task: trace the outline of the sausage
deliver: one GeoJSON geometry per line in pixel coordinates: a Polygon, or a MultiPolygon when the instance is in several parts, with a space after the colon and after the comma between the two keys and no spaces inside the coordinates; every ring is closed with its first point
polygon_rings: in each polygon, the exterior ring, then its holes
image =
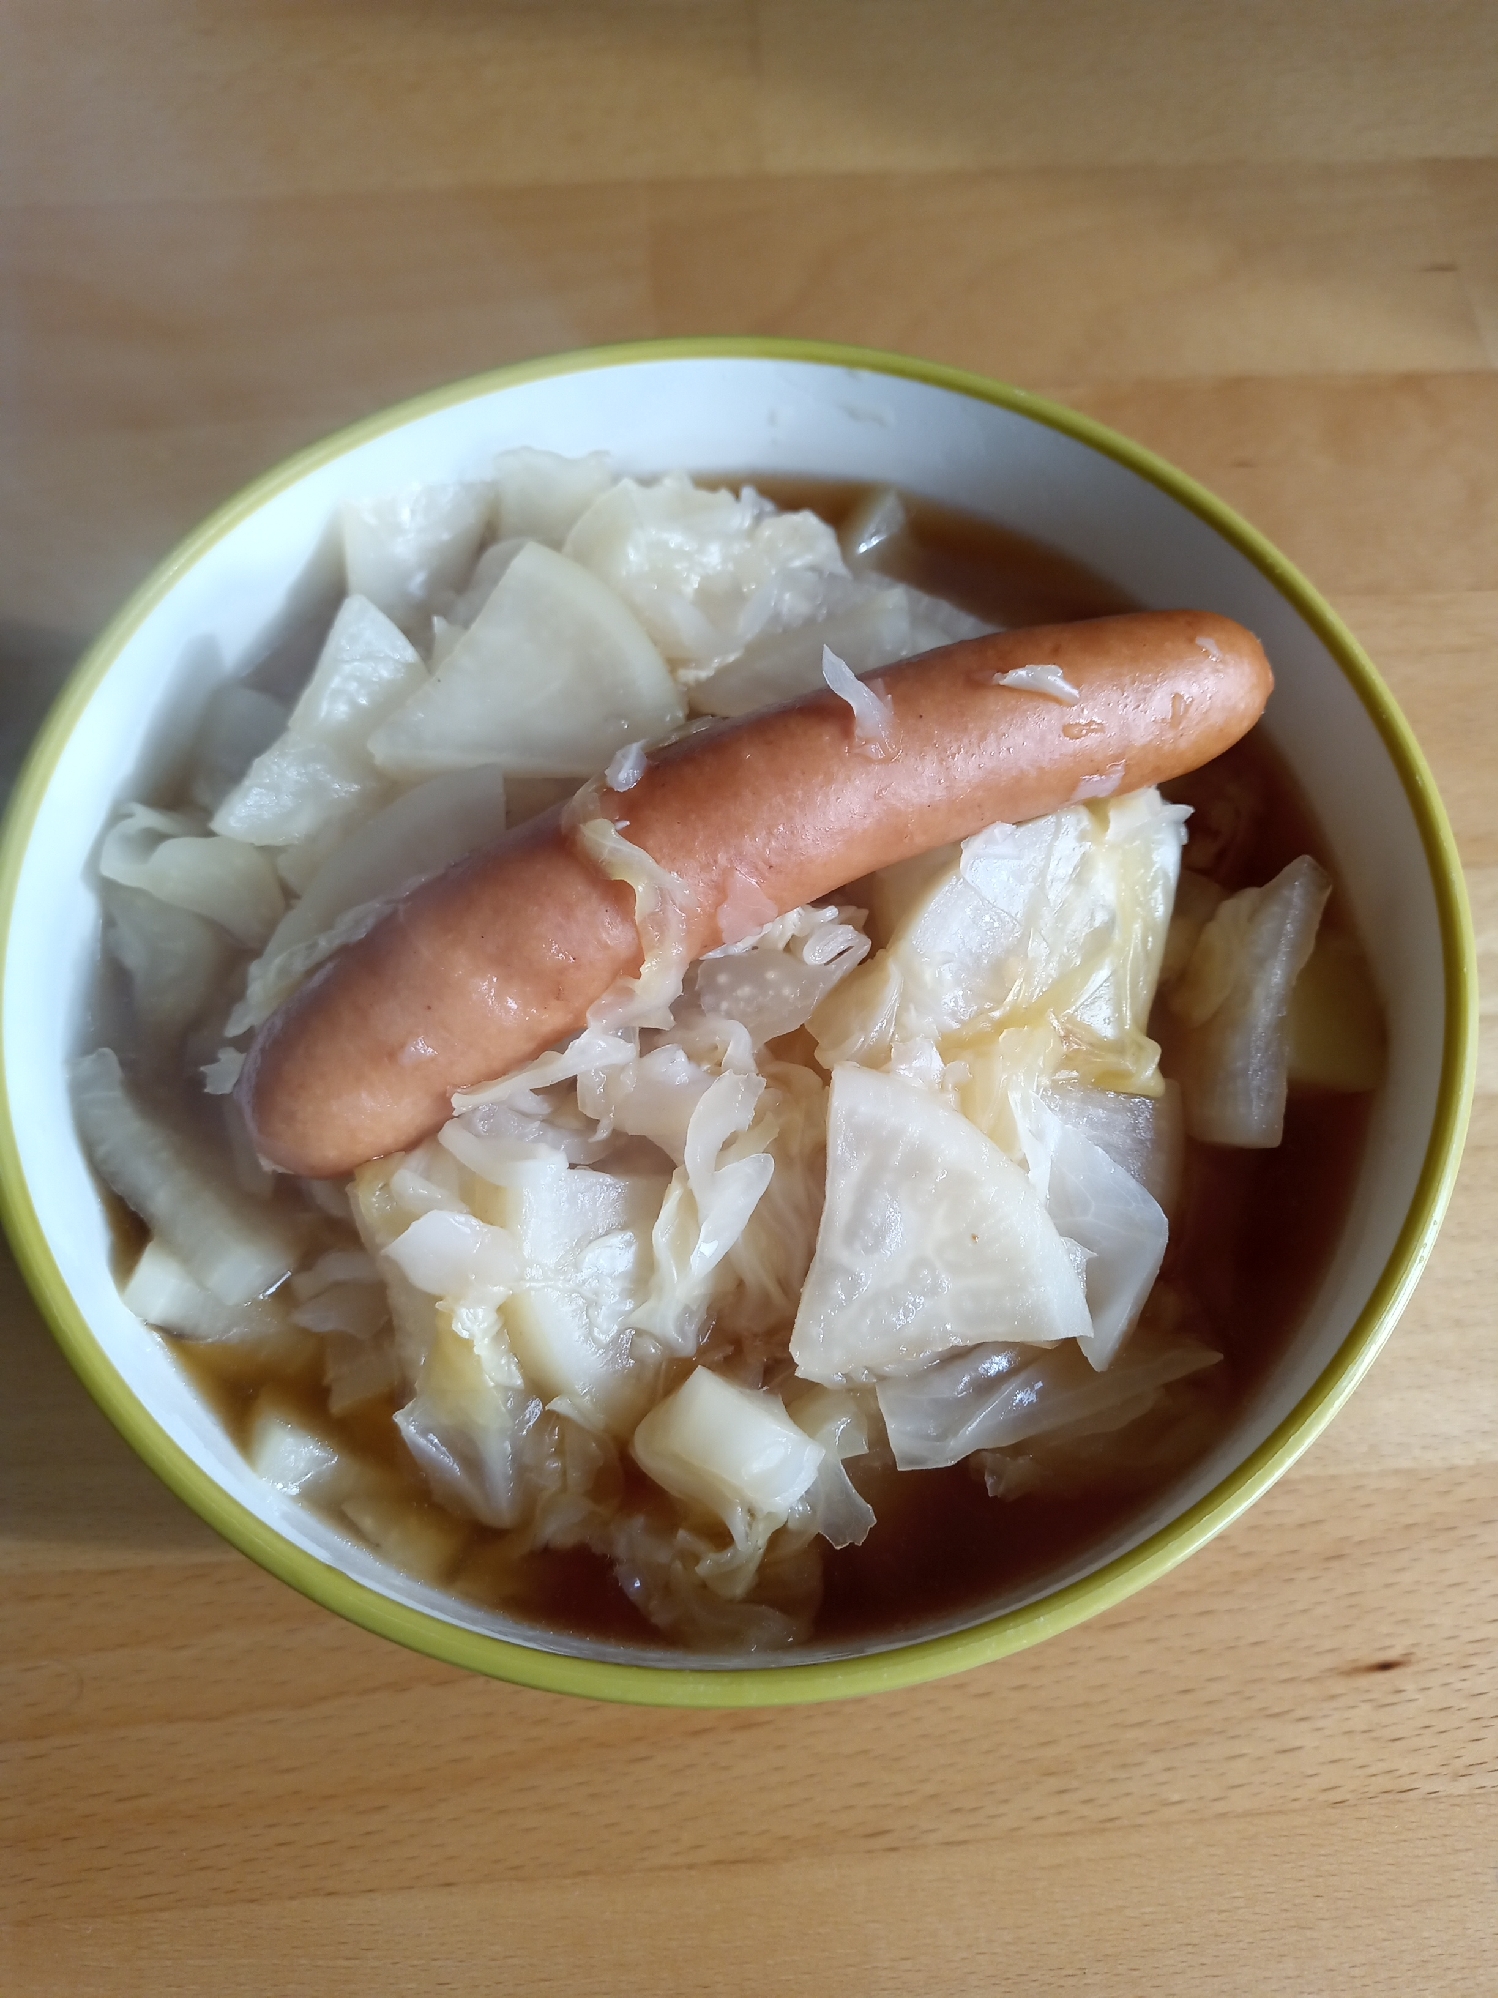
{"type": "MultiPolygon", "coordinates": [[[[1145,788],[1202,765],[1237,741],[1259,718],[1273,681],[1254,635],[1221,616],[1183,611],[1128,615],[969,639],[866,676],[889,705],[883,740],[860,739],[849,703],[828,690],[652,749],[643,775],[625,792],[600,791],[597,811],[691,890],[686,946],[694,958],[743,932],[746,907],[756,925],[900,859],[966,837],[996,821],[1026,821],[1085,797],[1145,788]],[[1056,666],[1079,695],[1076,704],[994,683],[997,676],[1034,663],[1056,666]]],[[[367,934],[330,957],[260,1028],[236,1091],[261,1156],[305,1176],[332,1176],[427,1137],[449,1117],[452,1092],[509,1072],[582,1027],[589,1006],[643,961],[631,889],[606,875],[578,844],[572,815],[557,807],[411,890],[367,934]]]]}

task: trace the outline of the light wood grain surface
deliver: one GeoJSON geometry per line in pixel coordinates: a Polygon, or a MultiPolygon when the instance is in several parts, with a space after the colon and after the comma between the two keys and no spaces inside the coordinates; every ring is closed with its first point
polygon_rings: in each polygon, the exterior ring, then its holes
{"type": "MultiPolygon", "coordinates": [[[[1425,745],[1453,815],[1490,971],[1498,951],[1498,30],[1490,0],[1147,0],[1128,8],[1093,0],[240,0],[5,0],[0,58],[0,766],[11,767],[71,658],[128,589],[206,509],[292,448],[401,395],[526,353],[657,332],[772,331],[898,346],[1053,392],[1164,452],[1246,511],[1331,595],[1383,667],[1425,745]]],[[[0,1263],[4,1791],[0,1987],[6,1994],[764,1993],[1498,1993],[1498,1052],[1489,1041],[1463,1177],[1427,1278],[1367,1385],[1305,1460],[1230,1533],[1130,1603],[1015,1660],[942,1684],[846,1707],[746,1716],[617,1712],[470,1679],[339,1623],[223,1546],[128,1453],[64,1366],[8,1263],[0,1263]]]]}

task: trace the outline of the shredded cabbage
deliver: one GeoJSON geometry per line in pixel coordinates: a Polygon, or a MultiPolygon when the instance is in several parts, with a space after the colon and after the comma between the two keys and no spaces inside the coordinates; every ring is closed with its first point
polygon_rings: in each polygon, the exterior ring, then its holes
{"type": "Polygon", "coordinates": [[[827,687],[847,703],[853,714],[855,743],[868,754],[877,758],[888,755],[893,714],[893,704],[889,696],[876,688],[866,685],[853,674],[846,663],[824,644],[822,654],[822,673],[827,687]]]}
{"type": "Polygon", "coordinates": [[[588,1010],[588,1027],[616,1032],[625,1027],[670,1025],[670,1009],[681,991],[687,964],[685,918],[694,905],[691,890],[642,850],[626,840],[609,819],[592,818],[578,828],[579,845],[609,879],[627,882],[635,895],[635,913],[644,961],[636,978],[620,981],[588,1010]]]}
{"type": "Polygon", "coordinates": [[[688,979],[688,994],[705,1014],[739,1021],[747,1028],[755,1048],[804,1026],[820,1003],[866,957],[869,946],[858,925],[862,912],[825,906],[797,910],[700,959],[688,979]]]}

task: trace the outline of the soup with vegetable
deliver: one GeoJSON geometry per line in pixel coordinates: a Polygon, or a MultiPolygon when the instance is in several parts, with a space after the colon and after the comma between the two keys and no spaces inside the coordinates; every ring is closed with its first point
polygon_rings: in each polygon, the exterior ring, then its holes
{"type": "MultiPolygon", "coordinates": [[[[1158,790],[1092,784],[1062,809],[911,856],[793,910],[724,905],[721,945],[689,962],[680,945],[680,886],[612,820],[589,851],[635,891],[643,961],[561,1044],[505,1075],[474,1074],[429,1138],[328,1179],[296,1178],[259,1160],[234,1093],[253,1036],[420,883],[564,800],[585,835],[601,782],[626,802],[660,737],[831,688],[881,756],[880,668],[993,630],[1100,617],[1132,608],[1109,585],[1027,539],[883,491],[621,479],[608,461],[513,451],[486,482],[420,489],[345,509],[346,592],[299,687],[275,659],[211,696],[178,790],[120,810],[100,848],[104,946],[94,1051],[74,1065],[75,1110],[98,1172],[120,1201],[119,1280],[127,1305],[172,1342],[259,1474],[407,1573],[544,1632],[735,1657],[893,1634],[979,1614],[1116,1533],[1219,1438],[1293,1335],[1341,1225],[1381,1064],[1381,1018],[1313,816],[1261,733],[1158,790]]],[[[1038,661],[1003,677],[1020,697],[1071,708],[1079,697],[1057,664],[1038,661]]]]}

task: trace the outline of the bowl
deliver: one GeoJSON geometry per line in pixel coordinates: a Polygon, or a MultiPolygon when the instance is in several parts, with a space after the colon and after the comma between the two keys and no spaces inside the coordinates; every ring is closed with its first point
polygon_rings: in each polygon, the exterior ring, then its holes
{"type": "Polygon", "coordinates": [[[596,1697],[688,1706],[797,1702],[892,1688],[1004,1656],[1100,1611],[1162,1574],[1224,1527],[1295,1460],[1346,1399],[1398,1319],[1430,1250],[1455,1176],[1472,1088],[1476,1016],[1473,944],[1454,844],[1426,764],[1385,686],[1332,609],[1263,537],[1179,470],[1077,414],[1015,389],[916,360],[844,348],[759,340],[687,340],[590,351],[523,364],[437,391],[354,426],[264,476],[191,535],[121,611],[80,665],[42,732],[12,801],[0,854],[0,1196],[19,1263],[72,1365],[121,1432],[170,1487],[243,1552],[321,1604],[417,1650],[506,1680],[596,1697]],[[90,870],[100,830],[117,799],[145,796],[183,747],[210,689],[291,637],[339,588],[333,521],[340,501],[427,480],[480,476],[496,450],[524,442],[571,454],[605,447],[628,472],[703,471],[887,482],[1029,534],[1082,561],[1147,606],[1190,605],[1229,614],[1259,633],[1279,676],[1264,726],[1317,808],[1386,1008],[1390,1058],[1346,1221],[1298,1335],[1209,1456],[1109,1541],[975,1616],[894,1640],[724,1665],[535,1633],[403,1576],[255,1477],[166,1345],[123,1307],[110,1271],[110,1227],[69,1111],[64,1065],[80,1043],[100,924],[90,870]]]}

